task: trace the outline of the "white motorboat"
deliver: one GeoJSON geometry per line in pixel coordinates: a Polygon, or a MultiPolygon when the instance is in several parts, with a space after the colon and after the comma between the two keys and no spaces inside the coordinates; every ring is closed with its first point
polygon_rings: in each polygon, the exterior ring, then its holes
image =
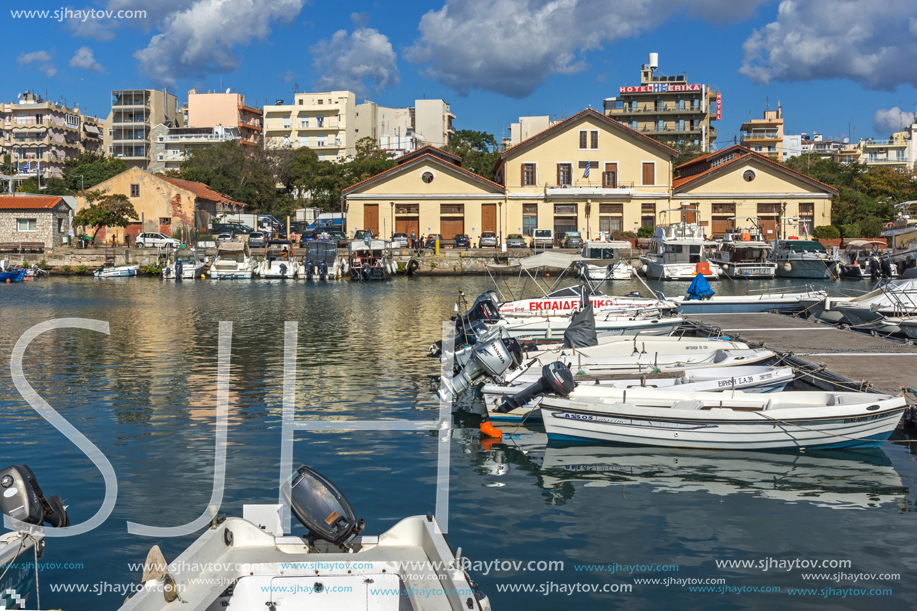
{"type": "Polygon", "coordinates": [[[35,548],[39,548],[39,557],[44,544],[44,535],[38,532],[30,534],[13,531],[0,534],[0,609],[25,609],[34,608],[32,599],[35,588],[36,569],[34,566],[36,557],[35,548]]]}
{"type": "Polygon", "coordinates": [[[891,280],[872,291],[843,303],[838,303],[835,310],[843,316],[843,321],[853,325],[862,325],[874,322],[884,317],[893,317],[917,314],[917,279],[902,278],[891,280]]]}
{"type": "Polygon", "coordinates": [[[262,260],[255,266],[255,275],[267,279],[294,279],[302,266],[292,258],[292,244],[286,240],[271,240],[266,243],[262,260]]]}
{"type": "Polygon", "coordinates": [[[602,313],[622,312],[642,310],[647,308],[665,310],[674,309],[674,304],[667,303],[655,297],[647,298],[638,293],[621,296],[606,295],[594,288],[584,285],[576,285],[555,290],[540,298],[522,299],[498,303],[499,313],[506,317],[565,315],[573,313],[580,308],[583,293],[588,296],[588,300],[593,306],[597,316],[602,313]]]}
{"type": "Polygon", "coordinates": [[[839,271],[840,277],[846,279],[877,279],[881,277],[892,278],[897,277],[897,268],[890,263],[887,250],[883,252],[887,247],[883,241],[855,239],[848,242],[841,256],[841,263],[839,271]]]}
{"type": "Polygon", "coordinates": [[[632,337],[607,336],[597,337],[598,345],[573,348],[564,348],[562,343],[538,345],[538,351],[528,350],[524,353],[524,359],[538,358],[546,361],[559,359],[563,355],[567,356],[597,358],[626,357],[641,354],[664,355],[693,355],[718,350],[749,350],[747,343],[712,337],[664,336],[636,336],[632,337]]]}
{"type": "Polygon", "coordinates": [[[632,244],[627,241],[615,241],[609,240],[607,234],[600,232],[598,239],[586,241],[583,247],[582,254],[583,260],[577,264],[578,275],[592,281],[621,280],[630,280],[633,276],[633,267],[630,262],[631,258],[632,244]],[[626,251],[626,258],[622,251],[626,251]]]}
{"type": "Polygon", "coordinates": [[[359,281],[390,280],[397,272],[397,265],[394,261],[392,251],[391,242],[380,239],[370,239],[364,240],[355,240],[351,242],[349,247],[348,266],[352,280],[359,281]]]}
{"type": "Polygon", "coordinates": [[[255,266],[255,261],[252,256],[247,242],[237,242],[227,241],[219,243],[215,257],[210,266],[210,277],[214,280],[251,279],[255,266]]]}
{"type": "Polygon", "coordinates": [[[774,278],[776,271],[776,263],[768,260],[772,250],[772,245],[763,238],[760,229],[756,226],[743,229],[735,229],[727,231],[716,249],[709,253],[709,261],[718,266],[721,271],[722,275],[730,279],[769,279],[774,278]]]}
{"type": "Polygon", "coordinates": [[[685,314],[743,313],[777,311],[783,313],[790,313],[804,309],[804,303],[808,300],[823,301],[827,296],[827,291],[808,287],[804,292],[790,287],[785,291],[765,288],[768,292],[757,293],[750,291],[744,295],[726,296],[714,296],[704,299],[690,299],[686,296],[682,297],[666,298],[677,305],[679,313],[685,314]]]}
{"type": "Polygon", "coordinates": [[[127,265],[121,266],[100,267],[94,271],[94,277],[103,279],[127,277],[134,277],[138,275],[139,265],[127,265]]]}
{"type": "Polygon", "coordinates": [[[879,394],[850,392],[785,392],[765,395],[737,392],[705,393],[695,392],[675,393],[646,389],[609,389],[606,396],[583,401],[546,396],[540,404],[545,428],[550,439],[587,439],[632,444],[711,449],[823,449],[841,447],[875,447],[888,439],[907,407],[905,398],[879,394]]]}
{"type": "MultiPolygon", "coordinates": [[[[693,369],[669,374],[648,374],[640,378],[618,379],[597,379],[593,382],[581,381],[568,398],[572,400],[589,400],[596,397],[602,397],[607,389],[648,388],[671,392],[717,392],[729,390],[739,390],[749,393],[762,393],[780,392],[796,377],[792,368],[777,368],[761,366],[738,366],[726,368],[693,369]]],[[[522,392],[527,387],[523,384],[516,382],[508,385],[485,384],[480,391],[489,416],[493,420],[524,420],[541,419],[539,408],[543,396],[536,396],[526,403],[503,412],[497,410],[507,397],[522,392]]]]}
{"type": "Polygon", "coordinates": [[[377,537],[362,534],[364,520],[358,521],[348,501],[328,480],[306,467],[301,467],[283,492],[295,517],[307,529],[307,536],[292,536],[283,531],[283,505],[244,505],[242,518],[231,518],[215,523],[169,565],[155,546],[146,560],[142,587],[122,605],[121,611],[164,611],[176,608],[174,601],[179,600],[182,611],[293,609],[353,611],[490,611],[490,601],[474,584],[466,568],[469,562],[453,551],[432,514],[405,518],[377,537]]]}
{"type": "Polygon", "coordinates": [[[829,252],[820,242],[812,240],[789,240],[775,240],[775,247],[771,254],[771,259],[776,265],[776,277],[807,279],[827,279],[838,273],[840,262],[839,254],[835,251],[829,252]]]}
{"type": "MultiPolygon", "coordinates": [[[[597,334],[610,336],[657,335],[668,335],[683,322],[682,318],[671,316],[664,316],[658,311],[644,314],[622,315],[600,313],[596,316],[595,329],[597,334]]],[[[563,341],[563,335],[570,324],[572,318],[563,316],[535,316],[531,317],[512,317],[496,321],[491,325],[503,327],[511,337],[521,340],[563,341]]]]}
{"type": "Polygon", "coordinates": [[[649,278],[661,280],[692,280],[696,274],[701,274],[708,279],[716,279],[720,273],[719,266],[707,260],[706,247],[717,244],[705,239],[703,227],[695,223],[687,223],[683,221],[677,224],[656,227],[649,251],[640,257],[643,273],[649,278]]]}
{"type": "Polygon", "coordinates": [[[559,358],[553,355],[536,357],[526,362],[526,367],[509,372],[505,377],[506,383],[532,383],[542,378],[542,366],[559,361],[569,364],[575,380],[593,381],[601,376],[612,375],[626,375],[638,378],[645,374],[660,372],[684,371],[690,369],[715,368],[755,365],[761,365],[775,357],[775,353],[766,349],[723,349],[712,346],[707,350],[700,350],[691,354],[664,354],[648,352],[626,356],[592,357],[584,356],[577,350],[575,354],[571,351],[559,358]]]}
{"type": "Polygon", "coordinates": [[[337,256],[337,245],[331,242],[317,241],[306,242],[306,252],[297,271],[297,278],[309,280],[315,279],[320,280],[335,279],[341,277],[343,270],[342,259],[337,256]]]}
{"type": "Polygon", "coordinates": [[[193,279],[203,276],[207,261],[204,254],[193,249],[174,249],[170,256],[169,264],[162,268],[162,276],[164,280],[193,279]]]}

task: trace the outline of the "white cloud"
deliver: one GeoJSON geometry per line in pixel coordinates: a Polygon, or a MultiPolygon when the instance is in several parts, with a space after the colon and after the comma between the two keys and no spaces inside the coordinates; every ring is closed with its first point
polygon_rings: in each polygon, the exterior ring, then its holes
{"type": "Polygon", "coordinates": [[[776,20],[753,32],[743,45],[745,56],[740,73],[747,75],[753,82],[765,84],[775,81],[803,81],[817,79],[848,78],[872,89],[892,90],[902,83],[917,85],[917,45],[913,39],[917,29],[917,4],[911,0],[813,0],[802,2],[795,0],[783,0],[779,6],[776,20]]]}
{"type": "Polygon", "coordinates": [[[93,50],[86,46],[79,48],[69,62],[70,67],[84,68],[82,69],[97,71],[101,72],[105,69],[95,60],[93,50]]]}
{"type": "Polygon", "coordinates": [[[337,31],[330,40],[320,41],[311,47],[310,52],[313,58],[313,64],[320,75],[312,85],[318,90],[351,90],[359,96],[367,95],[370,89],[377,91],[398,85],[399,79],[396,54],[388,37],[371,28],[359,27],[349,34],[344,30],[337,31]]]}
{"type": "Polygon", "coordinates": [[[764,0],[639,0],[612,2],[605,0],[447,0],[441,9],[427,12],[419,23],[420,36],[404,55],[410,61],[427,66],[423,73],[464,95],[472,89],[483,89],[518,98],[525,97],[552,75],[579,73],[588,68],[584,52],[600,49],[606,44],[633,37],[659,26],[670,16],[684,15],[722,23],[750,18],[764,0]]]}
{"type": "Polygon", "coordinates": [[[90,19],[68,19],[66,23],[67,28],[72,32],[74,36],[85,38],[90,38],[99,41],[107,41],[113,39],[116,35],[114,31],[118,26],[116,20],[90,19]]]}
{"type": "Polygon", "coordinates": [[[915,122],[915,112],[903,111],[897,107],[893,107],[889,109],[881,109],[876,111],[873,117],[874,130],[878,134],[886,134],[899,131],[915,122]]]}
{"type": "Polygon", "coordinates": [[[22,67],[28,70],[37,69],[49,77],[54,77],[57,73],[57,69],[51,63],[51,56],[47,51],[41,50],[28,53],[23,53],[17,59],[17,63],[22,67]]]}
{"type": "Polygon", "coordinates": [[[231,72],[240,66],[233,47],[250,43],[254,39],[265,40],[270,33],[272,22],[288,23],[295,19],[306,0],[266,0],[256,3],[251,0],[196,0],[188,9],[174,11],[163,18],[160,34],[153,37],[146,48],[137,51],[134,55],[143,71],[153,80],[162,85],[173,86],[178,79],[200,77],[207,72],[231,72]]]}

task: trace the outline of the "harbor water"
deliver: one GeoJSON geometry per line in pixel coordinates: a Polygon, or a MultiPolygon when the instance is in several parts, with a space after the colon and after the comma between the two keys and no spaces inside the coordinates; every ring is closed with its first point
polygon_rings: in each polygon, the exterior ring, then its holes
{"type": "MultiPolygon", "coordinates": [[[[23,359],[26,379],[45,400],[103,452],[117,474],[117,502],[111,515],[97,529],[78,537],[48,538],[38,574],[41,607],[81,611],[118,608],[138,582],[149,547],[159,545],[170,562],[198,537],[151,538],[128,534],[127,521],[166,528],[191,522],[207,510],[213,488],[217,353],[220,321],[232,322],[227,467],[221,513],[241,517],[244,504],[277,502],[281,447],[284,322],[299,321],[296,393],[296,419],[377,420],[435,420],[439,407],[433,393],[440,363],[425,354],[451,313],[460,289],[471,299],[494,286],[487,277],[399,279],[386,283],[248,281],[176,283],[144,278],[102,281],[86,278],[58,278],[2,287],[0,339],[0,467],[23,463],[33,470],[46,494],[62,496],[74,525],[95,515],[107,491],[101,473],[78,448],[33,410],[15,389],[9,367],[15,341],[33,325],[62,317],[108,321],[111,334],[75,329],[49,331],[34,339],[23,359]]],[[[453,549],[461,548],[476,581],[495,609],[660,609],[683,608],[733,609],[833,607],[855,609],[915,608],[917,462],[912,445],[889,444],[874,450],[799,453],[715,452],[592,445],[549,445],[537,425],[510,433],[498,444],[480,440],[475,417],[457,416],[445,451],[434,432],[350,431],[296,432],[293,465],[308,464],[335,481],[367,524],[367,534],[379,534],[404,517],[436,511],[438,455],[449,452],[448,537],[453,549]]],[[[767,282],[715,282],[717,295],[802,284],[779,279],[767,282]]],[[[649,283],[671,296],[683,294],[688,283],[649,283]]],[[[871,283],[831,283],[828,290],[869,290],[871,283]]],[[[623,295],[638,286],[618,281],[607,291],[623,295]]]]}

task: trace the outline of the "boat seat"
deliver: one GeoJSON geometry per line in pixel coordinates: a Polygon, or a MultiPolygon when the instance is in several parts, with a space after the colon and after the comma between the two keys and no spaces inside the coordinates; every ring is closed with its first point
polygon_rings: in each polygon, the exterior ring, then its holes
{"type": "Polygon", "coordinates": [[[676,402],[672,405],[672,409],[689,410],[701,410],[704,406],[704,402],[697,400],[681,400],[676,402]]]}

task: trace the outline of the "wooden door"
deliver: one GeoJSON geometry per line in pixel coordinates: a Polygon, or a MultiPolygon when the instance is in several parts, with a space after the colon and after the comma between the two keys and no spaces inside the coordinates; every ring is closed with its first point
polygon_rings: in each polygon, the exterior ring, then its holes
{"type": "Polygon", "coordinates": [[[464,234],[464,218],[442,218],[440,222],[441,227],[440,232],[444,239],[449,240],[454,239],[456,235],[464,234]]]}
{"type": "Polygon", "coordinates": [[[779,228],[779,217],[771,216],[766,217],[758,217],[757,223],[761,230],[763,238],[768,241],[780,238],[778,230],[779,228]]]}
{"type": "Polygon", "coordinates": [[[734,220],[730,218],[718,218],[714,217],[712,220],[712,237],[721,237],[728,231],[734,228],[734,220]]]}
{"type": "Polygon", "coordinates": [[[697,204],[689,204],[682,207],[680,214],[680,220],[686,223],[697,223],[697,204]]]}
{"type": "Polygon", "coordinates": [[[396,226],[395,233],[405,233],[410,240],[412,231],[414,232],[414,238],[419,239],[420,235],[419,226],[419,219],[416,217],[396,217],[396,226]]]}
{"type": "Polygon", "coordinates": [[[364,226],[357,229],[367,229],[371,231],[374,236],[379,235],[379,208],[378,204],[369,204],[364,206],[364,226]]]}
{"type": "Polygon", "coordinates": [[[497,204],[482,204],[482,223],[481,232],[489,231],[492,232],[497,232],[497,204]]]}

